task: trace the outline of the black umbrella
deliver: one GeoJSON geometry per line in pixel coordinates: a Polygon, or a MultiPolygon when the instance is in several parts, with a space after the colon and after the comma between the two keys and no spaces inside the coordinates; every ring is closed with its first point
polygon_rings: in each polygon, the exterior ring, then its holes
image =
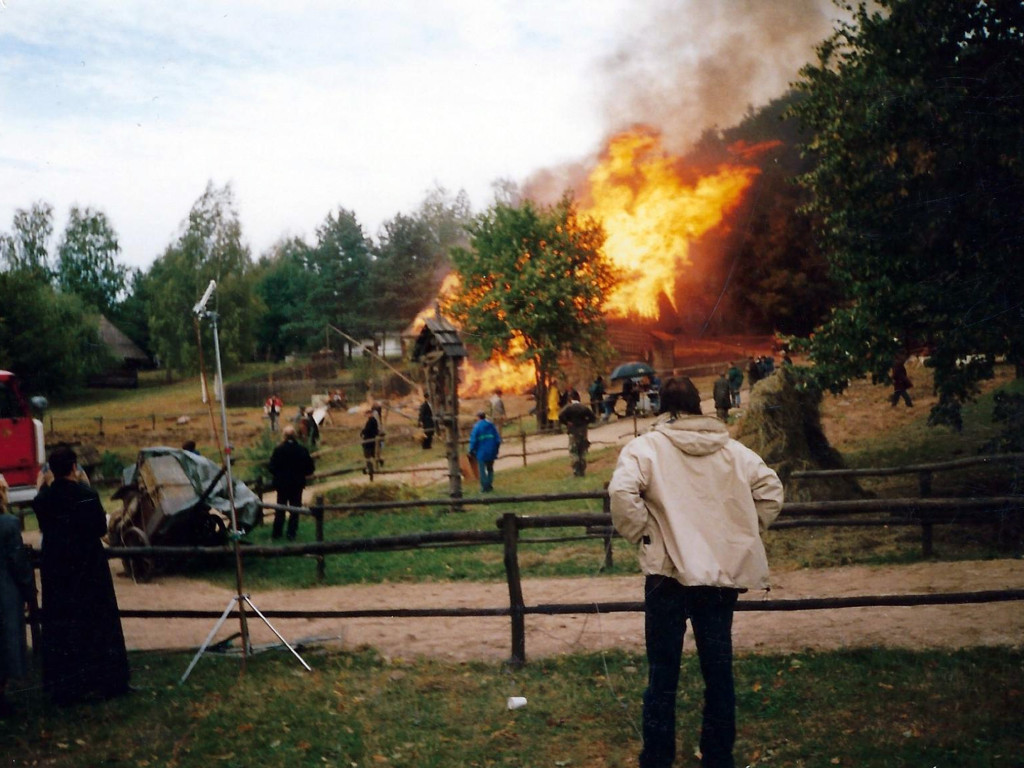
{"type": "Polygon", "coordinates": [[[655,375],[655,371],[648,363],[638,361],[625,363],[615,368],[610,377],[612,381],[623,379],[639,377],[647,375],[651,376],[655,375]]]}

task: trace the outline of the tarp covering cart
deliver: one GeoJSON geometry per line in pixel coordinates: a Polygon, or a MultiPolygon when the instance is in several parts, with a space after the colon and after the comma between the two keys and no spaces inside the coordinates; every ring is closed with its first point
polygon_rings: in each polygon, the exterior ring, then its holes
{"type": "MultiPolygon", "coordinates": [[[[227,543],[231,507],[224,469],[206,458],[184,450],[165,447],[142,448],[135,465],[125,469],[122,486],[112,497],[123,501],[121,510],[111,515],[108,524],[108,541],[113,546],[133,547],[156,546],[218,546],[227,543]]],[[[262,510],[260,498],[237,479],[234,484],[234,500],[238,526],[241,531],[248,531],[260,521],[262,510]]],[[[151,559],[131,558],[124,561],[126,571],[138,580],[146,580],[154,572],[155,564],[151,559]]]]}

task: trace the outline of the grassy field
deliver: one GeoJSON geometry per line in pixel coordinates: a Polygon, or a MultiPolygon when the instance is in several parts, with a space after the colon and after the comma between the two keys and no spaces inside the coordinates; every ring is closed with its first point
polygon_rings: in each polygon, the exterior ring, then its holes
{"type": "MultiPolygon", "coordinates": [[[[498,665],[384,659],[372,652],[305,652],[315,671],[306,674],[291,657],[275,651],[252,658],[241,675],[238,659],[206,655],[184,685],[177,683],[189,660],[185,654],[133,654],[134,683],[141,689],[123,699],[60,710],[48,709],[37,690],[16,693],[21,712],[0,729],[0,746],[6,765],[78,767],[109,766],[257,766],[290,768],[319,766],[451,768],[491,766],[613,768],[635,765],[645,664],[643,657],[619,652],[569,656],[537,661],[517,670],[498,665]],[[514,695],[528,698],[525,708],[508,711],[505,698],[514,695]]],[[[842,653],[742,657],[736,663],[738,714],[737,764],[754,766],[941,766],[963,768],[1022,765],[1024,741],[1020,712],[1024,702],[1024,654],[1004,649],[976,649],[949,653],[870,650],[842,653]]],[[[682,753],[677,765],[692,765],[703,693],[695,657],[686,655],[682,670],[678,724],[682,753]]]]}
{"type": "MultiPolygon", "coordinates": [[[[384,658],[374,652],[308,648],[302,652],[315,670],[306,674],[291,657],[275,650],[253,657],[241,673],[238,656],[205,655],[185,685],[177,684],[191,654],[132,653],[133,681],[141,690],[121,700],[82,705],[68,711],[50,709],[38,688],[38,674],[11,690],[19,713],[0,728],[0,752],[11,766],[350,766],[357,768],[384,766],[632,766],[639,748],[640,698],[647,671],[643,657],[625,652],[575,655],[532,661],[523,669],[494,664],[384,658]],[[528,697],[526,708],[508,712],[504,700],[511,695],[528,697]]],[[[979,648],[953,652],[872,650],[740,657],[736,664],[739,721],[738,766],[1024,766],[1024,650],[979,648]]],[[[841,446],[850,465],[863,466],[931,461],[971,454],[993,433],[990,392],[969,410],[964,435],[924,428],[925,407],[898,431],[849,428],[841,446]]],[[[880,529],[869,532],[795,531],[769,534],[769,552],[774,570],[865,562],[904,562],[921,558],[917,531],[880,529]]],[[[503,579],[500,548],[474,548],[356,556],[327,563],[330,582],[503,579]]],[[[435,509],[341,515],[329,520],[327,538],[348,538],[440,529],[492,529],[500,508],[473,508],[458,514],[435,509]]],[[[511,494],[602,487],[615,463],[615,450],[594,452],[586,480],[569,478],[565,457],[500,474],[501,491],[511,494]]],[[[599,541],[525,547],[522,555],[524,575],[597,575],[603,560],[599,541]]],[[[702,694],[696,658],[685,656],[679,704],[680,765],[693,764],[702,694]]],[[[1009,556],[987,529],[941,526],[936,529],[936,557],[951,559],[1009,556]]],[[[308,558],[247,562],[247,580],[256,590],[275,585],[312,585],[314,569],[308,558]]],[[[1015,478],[969,473],[943,481],[942,492],[966,494],[985,486],[1013,484],[1015,478]]],[[[374,495],[437,497],[439,490],[375,486],[374,495]]],[[[914,492],[915,480],[898,479],[875,484],[870,490],[880,494],[914,492]]],[[[616,572],[636,569],[629,548],[617,544],[616,572]]],[[[558,508],[598,511],[597,502],[572,502],[558,508]]],[[[204,577],[230,583],[230,571],[208,570],[204,577]]],[[[515,512],[551,513],[551,509],[517,506],[515,512]]],[[[299,538],[311,541],[313,527],[306,521],[299,538]]],[[[261,544],[269,533],[263,527],[252,535],[261,544]]],[[[843,418],[854,422],[853,408],[844,409],[843,418]]],[[[883,393],[870,393],[869,408],[883,393]]]]}

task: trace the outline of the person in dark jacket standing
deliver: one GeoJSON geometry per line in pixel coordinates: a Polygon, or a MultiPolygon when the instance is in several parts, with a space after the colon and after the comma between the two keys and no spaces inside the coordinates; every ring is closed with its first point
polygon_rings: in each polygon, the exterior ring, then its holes
{"type": "Polygon", "coordinates": [[[744,377],[743,373],[737,364],[733,363],[728,370],[727,374],[727,378],[729,382],[732,403],[732,407],[738,408],[741,407],[741,396],[740,392],[744,377]]]}
{"type": "Polygon", "coordinates": [[[374,405],[367,413],[367,420],[360,433],[364,458],[366,463],[364,473],[372,475],[376,468],[384,463],[380,455],[380,445],[382,433],[381,420],[381,409],[380,405],[374,405]]]}
{"type": "Polygon", "coordinates": [[[422,448],[426,450],[431,448],[435,429],[435,423],[432,406],[425,394],[418,413],[417,425],[423,429],[424,434],[421,443],[422,448]]]}
{"type": "Polygon", "coordinates": [[[721,421],[727,421],[732,399],[731,394],[731,390],[726,372],[722,372],[713,385],[713,398],[716,414],[721,421]]]}
{"type": "MultiPolygon", "coordinates": [[[[308,450],[296,438],[296,431],[293,425],[286,425],[283,430],[283,441],[274,449],[269,462],[269,467],[277,492],[277,505],[296,507],[302,507],[302,494],[308,476],[312,475],[315,470],[315,464],[308,450]]],[[[276,510],[272,531],[272,539],[280,539],[284,528],[285,514],[284,510],[276,510]]],[[[299,513],[291,510],[288,514],[287,539],[292,542],[296,537],[299,521],[299,513]]]]}
{"type": "Polygon", "coordinates": [[[12,714],[12,707],[5,695],[7,682],[11,678],[23,678],[28,672],[24,612],[25,604],[35,605],[36,584],[33,570],[23,545],[18,519],[4,512],[3,504],[0,499],[0,719],[12,714]]]}
{"type": "Polygon", "coordinates": [[[49,465],[55,481],[41,489],[32,504],[42,533],[41,570],[43,620],[42,639],[43,684],[55,704],[68,705],[95,696],[109,698],[129,692],[130,673],[118,608],[109,566],[101,541],[107,530],[105,513],[97,492],[75,480],[77,456],[68,446],[60,446],[49,455],[49,465]]]}

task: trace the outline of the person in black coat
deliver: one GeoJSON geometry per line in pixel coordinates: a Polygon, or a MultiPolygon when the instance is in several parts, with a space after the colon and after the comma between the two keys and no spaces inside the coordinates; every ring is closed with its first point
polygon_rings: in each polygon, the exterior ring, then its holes
{"type": "Polygon", "coordinates": [[[36,584],[34,573],[22,541],[18,518],[5,513],[3,499],[0,497],[0,719],[13,714],[13,707],[5,696],[8,679],[25,677],[28,673],[27,646],[25,635],[25,604],[35,605],[36,584]]]}
{"type": "MultiPolygon", "coordinates": [[[[296,438],[296,430],[291,424],[283,428],[283,441],[274,449],[269,462],[269,470],[274,479],[278,505],[297,507],[302,507],[302,493],[308,476],[315,472],[315,464],[309,452],[296,438]]],[[[292,542],[296,537],[299,521],[299,513],[291,510],[288,514],[287,539],[292,542]]],[[[271,538],[280,539],[284,528],[285,511],[276,509],[271,538]]]]}
{"type": "Polygon", "coordinates": [[[424,399],[419,409],[418,416],[417,425],[423,429],[424,433],[421,443],[422,448],[426,450],[431,448],[435,429],[435,422],[432,407],[428,398],[424,395],[424,399]]]}
{"type": "Polygon", "coordinates": [[[360,434],[363,453],[366,464],[364,472],[372,475],[376,468],[384,463],[380,456],[381,446],[381,439],[383,432],[381,425],[381,409],[380,405],[374,405],[367,413],[367,420],[360,434]]]}
{"type": "Polygon", "coordinates": [[[44,686],[53,701],[59,705],[71,704],[93,696],[109,698],[128,692],[130,674],[124,639],[109,565],[101,541],[107,530],[105,513],[96,491],[75,480],[77,457],[72,449],[61,445],[49,455],[49,466],[54,476],[52,484],[42,487],[32,504],[42,535],[41,560],[42,604],[42,657],[44,686]]]}
{"type": "Polygon", "coordinates": [[[732,393],[729,382],[727,378],[727,372],[723,371],[715,381],[713,387],[713,400],[717,417],[723,421],[728,421],[728,413],[731,406],[732,398],[732,393]]]}

